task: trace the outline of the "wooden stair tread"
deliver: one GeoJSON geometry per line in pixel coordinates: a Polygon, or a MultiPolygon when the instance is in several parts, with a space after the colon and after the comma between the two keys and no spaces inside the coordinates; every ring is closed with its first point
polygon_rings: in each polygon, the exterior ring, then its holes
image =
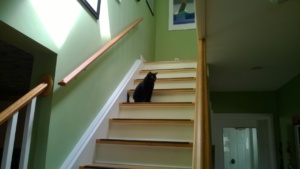
{"type": "MultiPolygon", "coordinates": [[[[158,82],[174,81],[193,81],[197,79],[194,77],[184,77],[182,78],[159,78],[155,81],[158,82]]],[[[135,79],[134,82],[140,82],[144,79],[135,79]]]]}
{"type": "MultiPolygon", "coordinates": [[[[176,93],[192,93],[196,91],[195,88],[188,88],[184,89],[185,88],[181,89],[155,89],[154,88],[153,93],[169,93],[167,92],[176,93]]],[[[134,89],[130,89],[129,91],[128,89],[128,93],[133,93],[134,91],[134,89]]]]}
{"type": "Polygon", "coordinates": [[[148,73],[149,71],[154,72],[159,72],[157,73],[164,72],[182,72],[191,71],[195,71],[198,69],[194,68],[175,68],[173,69],[153,69],[141,70],[140,73],[148,73]]]}
{"type": "Polygon", "coordinates": [[[193,124],[194,122],[194,120],[188,119],[140,119],[124,118],[112,118],[111,120],[110,118],[110,123],[153,123],[170,124],[193,124]]]}
{"type": "Polygon", "coordinates": [[[162,106],[195,106],[195,103],[193,102],[132,102],[128,103],[126,102],[122,102],[124,103],[120,103],[119,106],[124,106],[122,107],[130,106],[134,107],[135,106],[139,107],[138,106],[144,107],[142,106],[148,107],[155,106],[153,107],[162,106]]]}
{"type": "Polygon", "coordinates": [[[154,61],[144,62],[144,64],[157,64],[172,63],[195,63],[198,61],[190,60],[176,60],[178,61],[172,60],[174,61],[154,61]]]}
{"type": "Polygon", "coordinates": [[[189,142],[185,142],[161,141],[150,141],[144,140],[146,141],[140,140],[130,140],[112,139],[98,139],[97,138],[96,143],[103,144],[113,144],[130,145],[137,145],[152,146],[156,146],[173,147],[192,147],[193,145],[193,144],[189,142]]]}
{"type": "Polygon", "coordinates": [[[156,167],[151,166],[147,166],[133,165],[114,164],[102,163],[93,163],[95,164],[88,165],[84,165],[80,166],[80,169],[180,169],[178,168],[163,167],[159,167],[155,166],[156,167]]]}

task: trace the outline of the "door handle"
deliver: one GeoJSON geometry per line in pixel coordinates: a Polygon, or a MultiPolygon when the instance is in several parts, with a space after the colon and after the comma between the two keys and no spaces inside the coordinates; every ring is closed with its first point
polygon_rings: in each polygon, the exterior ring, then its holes
{"type": "Polygon", "coordinates": [[[230,163],[231,161],[231,164],[235,164],[235,159],[231,159],[230,163]]]}

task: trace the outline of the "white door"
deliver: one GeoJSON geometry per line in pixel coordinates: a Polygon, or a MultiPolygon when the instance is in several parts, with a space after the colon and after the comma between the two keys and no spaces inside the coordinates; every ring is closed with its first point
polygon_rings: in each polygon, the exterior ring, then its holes
{"type": "Polygon", "coordinates": [[[257,155],[258,157],[257,150],[257,141],[256,128],[223,128],[223,136],[224,158],[224,168],[227,169],[257,169],[257,155]]]}
{"type": "Polygon", "coordinates": [[[214,158],[214,163],[215,169],[272,169],[276,168],[275,159],[274,143],[271,117],[270,116],[230,114],[213,114],[213,135],[212,143],[215,147],[214,158]]]}

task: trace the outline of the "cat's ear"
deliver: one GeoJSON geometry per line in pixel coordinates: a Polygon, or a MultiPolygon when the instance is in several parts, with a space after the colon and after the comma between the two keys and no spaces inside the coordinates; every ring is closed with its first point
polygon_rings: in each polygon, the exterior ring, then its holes
{"type": "Polygon", "coordinates": [[[152,74],[157,75],[158,72],[152,74]]]}

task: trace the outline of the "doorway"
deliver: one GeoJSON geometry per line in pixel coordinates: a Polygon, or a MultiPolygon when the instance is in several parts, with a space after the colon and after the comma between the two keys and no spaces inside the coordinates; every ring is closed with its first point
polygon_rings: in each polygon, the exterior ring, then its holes
{"type": "MultiPolygon", "coordinates": [[[[57,54],[53,51],[40,44],[36,41],[2,21],[0,21],[0,37],[1,69],[1,77],[0,106],[0,112],[6,108],[23,95],[40,83],[42,75],[49,74],[54,78],[55,76],[57,54]]],[[[31,156],[32,162],[29,162],[29,169],[31,164],[41,166],[36,168],[43,168],[44,164],[40,161],[45,161],[46,141],[50,118],[52,99],[52,94],[46,98],[38,97],[35,112],[34,123],[32,134],[32,140],[31,149],[35,150],[31,156]],[[38,143],[40,144],[33,144],[38,143]]],[[[23,125],[26,113],[26,107],[20,110],[19,115],[18,126],[16,134],[14,152],[17,162],[13,161],[12,164],[12,168],[15,168],[14,165],[18,165],[20,150],[21,152],[21,148],[23,133],[23,125]]],[[[0,155],[4,146],[3,144],[6,130],[6,124],[0,126],[0,155]]],[[[0,161],[2,161],[1,156],[0,161]]]]}
{"type": "Polygon", "coordinates": [[[214,163],[215,169],[272,169],[276,168],[275,155],[275,149],[273,131],[272,115],[266,114],[222,114],[214,113],[212,117],[213,119],[213,124],[212,128],[213,132],[212,139],[212,143],[214,146],[214,163]]]}

